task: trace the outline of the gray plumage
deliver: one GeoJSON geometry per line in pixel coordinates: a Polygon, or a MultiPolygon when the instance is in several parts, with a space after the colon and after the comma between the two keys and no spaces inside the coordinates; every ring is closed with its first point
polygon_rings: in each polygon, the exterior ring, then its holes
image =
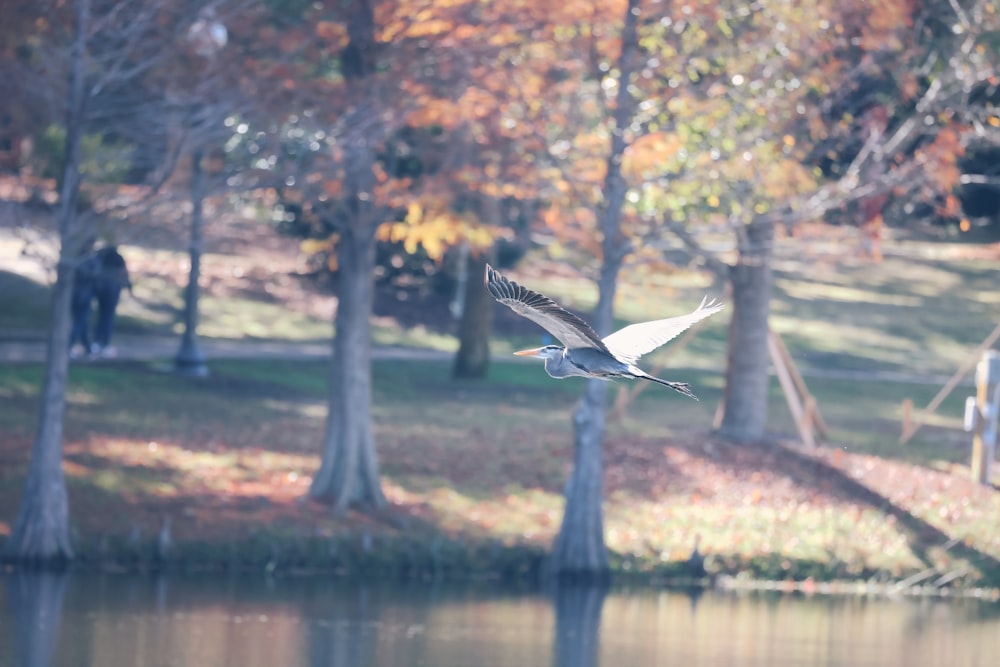
{"type": "Polygon", "coordinates": [[[540,325],[562,343],[563,347],[551,345],[515,353],[521,356],[531,356],[543,359],[546,372],[555,379],[576,376],[602,379],[623,378],[640,378],[659,383],[697,400],[686,383],[674,382],[655,377],[635,366],[635,362],[643,355],[665,344],[696,323],[720,311],[724,306],[704,298],[696,310],[686,315],[630,325],[602,339],[585,321],[561,307],[549,298],[508,279],[487,264],[485,276],[485,286],[496,300],[520,315],[540,325]]]}

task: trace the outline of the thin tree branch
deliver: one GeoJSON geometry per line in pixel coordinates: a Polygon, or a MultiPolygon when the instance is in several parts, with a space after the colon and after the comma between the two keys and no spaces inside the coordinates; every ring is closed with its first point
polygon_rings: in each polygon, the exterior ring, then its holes
{"type": "Polygon", "coordinates": [[[667,213],[661,217],[662,224],[674,234],[691,253],[701,259],[709,270],[722,280],[726,279],[729,273],[729,266],[718,258],[716,254],[704,248],[692,234],[682,225],[673,220],[667,213]]]}

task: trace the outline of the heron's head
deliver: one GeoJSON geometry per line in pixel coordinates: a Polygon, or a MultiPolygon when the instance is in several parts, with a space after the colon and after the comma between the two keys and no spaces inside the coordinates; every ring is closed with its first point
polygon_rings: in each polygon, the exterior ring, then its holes
{"type": "Polygon", "coordinates": [[[515,355],[520,356],[527,356],[544,359],[553,359],[563,354],[564,348],[553,345],[547,345],[542,347],[514,352],[515,355]]]}

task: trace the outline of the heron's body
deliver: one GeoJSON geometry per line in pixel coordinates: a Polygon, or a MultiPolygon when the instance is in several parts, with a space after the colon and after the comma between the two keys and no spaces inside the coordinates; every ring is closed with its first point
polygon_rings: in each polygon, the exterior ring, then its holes
{"type": "Polygon", "coordinates": [[[558,361],[545,360],[546,371],[553,377],[562,377],[561,372],[565,375],[580,375],[590,377],[600,377],[608,379],[628,375],[628,365],[613,358],[609,359],[606,355],[591,348],[561,348],[559,355],[555,357],[558,361]]]}
{"type": "Polygon", "coordinates": [[[672,388],[697,400],[686,384],[661,379],[646,373],[634,365],[620,361],[613,356],[609,357],[591,348],[579,348],[573,349],[554,346],[548,346],[535,350],[529,350],[522,356],[535,356],[543,359],[546,372],[553,378],[562,379],[568,377],[585,377],[604,380],[611,380],[617,378],[640,378],[650,380],[672,388]]]}
{"type": "Polygon", "coordinates": [[[697,400],[686,384],[653,377],[634,364],[641,356],[663,345],[697,322],[721,310],[723,305],[703,300],[698,309],[684,316],[631,325],[602,339],[582,319],[560,307],[551,299],[507,279],[487,265],[485,284],[496,300],[543,327],[564,344],[564,347],[550,345],[514,353],[521,356],[531,356],[543,359],[546,372],[553,378],[563,378],[576,376],[608,380],[615,378],[641,378],[664,385],[697,400]]]}

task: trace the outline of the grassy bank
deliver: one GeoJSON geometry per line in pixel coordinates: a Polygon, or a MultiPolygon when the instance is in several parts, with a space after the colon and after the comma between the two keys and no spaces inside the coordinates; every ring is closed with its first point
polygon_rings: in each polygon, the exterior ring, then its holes
{"type": "MultiPolygon", "coordinates": [[[[66,436],[66,458],[75,542],[84,561],[117,567],[225,568],[419,574],[531,574],[537,571],[562,518],[562,488],[572,462],[570,412],[580,386],[572,381],[554,382],[530,364],[496,364],[488,382],[452,382],[446,362],[375,363],[375,423],[385,491],[392,509],[376,516],[352,513],[339,517],[304,497],[318,460],[325,409],[325,367],[314,362],[246,360],[214,363],[211,378],[195,382],[164,373],[156,362],[77,365],[72,368],[66,436]],[[170,523],[171,549],[161,555],[155,541],[166,520],[170,523]]],[[[756,578],[898,580],[925,570],[954,575],[959,586],[999,580],[1000,538],[993,526],[1000,509],[1000,493],[968,482],[965,476],[838,446],[810,453],[776,444],[738,447],[713,439],[704,432],[721,385],[717,374],[677,372],[675,378],[693,382],[704,400],[698,404],[656,391],[645,391],[631,408],[629,420],[610,425],[606,446],[606,533],[618,573],[681,577],[696,536],[713,572],[756,578]]],[[[9,533],[27,462],[42,368],[28,364],[0,366],[0,434],[0,536],[9,533]]],[[[835,429],[860,417],[845,408],[828,416],[835,429]]],[[[850,385],[829,390],[848,396],[850,385]]],[[[866,394],[854,404],[871,403],[866,394]]]]}
{"type": "MultiPolygon", "coordinates": [[[[727,314],[712,318],[688,347],[669,357],[671,379],[691,382],[702,401],[695,403],[650,387],[630,405],[624,421],[610,422],[605,447],[605,531],[618,575],[679,576],[697,538],[713,572],[778,580],[946,581],[962,587],[1000,580],[999,493],[968,481],[969,436],[960,430],[966,386],[958,389],[909,445],[897,446],[904,398],[921,407],[995,325],[1000,288],[994,277],[1000,247],[908,242],[888,245],[884,262],[830,260],[807,246],[778,248],[771,322],[790,347],[831,429],[830,443],[812,453],[781,444],[736,447],[707,435],[722,389],[727,314]]],[[[572,462],[570,415],[582,384],[549,379],[536,364],[495,364],[486,382],[453,382],[446,361],[375,363],[377,444],[390,511],[374,516],[352,513],[340,516],[304,498],[318,461],[325,414],[326,370],[322,362],[212,361],[212,377],[195,382],[163,373],[164,361],[85,364],[72,366],[65,449],[75,544],[83,561],[115,567],[229,568],[427,574],[446,572],[528,574],[538,571],[562,517],[562,490],[572,462]],[[172,548],[162,555],[155,544],[165,522],[170,525],[172,548]]],[[[327,341],[334,304],[328,288],[311,276],[294,240],[274,236],[267,228],[224,209],[216,212],[203,263],[201,334],[221,340],[327,341]]],[[[176,336],[186,268],[184,219],[161,212],[121,232],[136,292],[122,300],[121,336],[176,336]]],[[[10,530],[28,461],[42,370],[38,364],[0,365],[0,542],[10,530]]],[[[32,242],[29,254],[11,229],[0,227],[0,340],[39,338],[47,325],[46,264],[31,253],[52,254],[51,233],[32,242]]],[[[448,350],[455,347],[446,296],[383,286],[376,303],[375,342],[448,350]]],[[[720,291],[700,275],[624,276],[615,310],[623,322],[671,316],[720,291]]],[[[568,266],[531,259],[511,275],[583,312],[592,308],[597,293],[568,266]]],[[[538,343],[537,327],[498,308],[493,341],[496,353],[538,343]]],[[[795,432],[776,382],[772,382],[769,425],[779,441],[795,432]]]]}

